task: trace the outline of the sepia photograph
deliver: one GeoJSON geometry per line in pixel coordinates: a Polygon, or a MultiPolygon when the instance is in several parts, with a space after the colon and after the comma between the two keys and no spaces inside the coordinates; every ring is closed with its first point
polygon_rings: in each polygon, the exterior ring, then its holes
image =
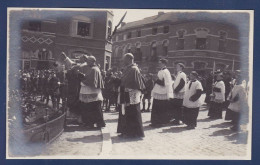
{"type": "Polygon", "coordinates": [[[8,7],[7,12],[7,66],[6,79],[7,83],[6,96],[6,159],[139,159],[184,160],[251,160],[252,137],[253,44],[254,10],[186,10],[152,9],[128,9],[66,8],[20,8],[8,7]]]}

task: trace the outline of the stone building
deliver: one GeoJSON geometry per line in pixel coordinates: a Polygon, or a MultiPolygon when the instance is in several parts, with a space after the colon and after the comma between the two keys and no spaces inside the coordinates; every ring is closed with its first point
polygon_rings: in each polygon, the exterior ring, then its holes
{"type": "Polygon", "coordinates": [[[175,13],[171,12],[167,13],[162,12],[158,12],[158,15],[148,17],[138,21],[126,23],[123,23],[113,38],[113,47],[112,64],[116,66],[120,66],[120,59],[124,53],[131,52],[134,54],[136,62],[139,65],[143,72],[151,72],[155,73],[158,69],[157,60],[160,58],[166,58],[169,60],[168,67],[173,74],[174,72],[174,67],[176,63],[181,62],[185,64],[186,68],[185,70],[188,72],[194,69],[203,75],[212,71],[215,62],[216,69],[227,70],[234,70],[239,68],[240,60],[240,48],[239,33],[237,27],[227,21],[219,21],[219,17],[214,14],[209,15],[207,19],[193,13],[175,13]]]}
{"type": "Polygon", "coordinates": [[[38,11],[32,11],[33,15],[25,14],[27,11],[22,12],[27,16],[21,21],[21,53],[22,69],[46,69],[51,68],[53,63],[57,60],[59,54],[63,51],[71,58],[76,61],[83,53],[89,53],[95,56],[102,69],[109,69],[111,66],[111,61],[112,47],[111,38],[113,17],[113,13],[109,11],[99,11],[95,10],[91,11],[59,11],[51,10],[49,11],[42,10],[38,11]]]}

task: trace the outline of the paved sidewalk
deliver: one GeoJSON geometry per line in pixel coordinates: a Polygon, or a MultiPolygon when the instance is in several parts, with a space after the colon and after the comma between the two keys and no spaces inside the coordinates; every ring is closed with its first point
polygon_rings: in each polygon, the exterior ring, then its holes
{"type": "Polygon", "coordinates": [[[216,120],[210,120],[207,116],[208,111],[206,106],[203,106],[200,110],[197,129],[191,130],[185,130],[185,125],[175,126],[170,125],[160,128],[153,128],[149,126],[150,122],[151,113],[142,113],[143,124],[145,133],[145,137],[143,140],[135,139],[125,139],[118,137],[116,131],[117,125],[118,113],[116,112],[104,113],[104,117],[108,128],[111,134],[112,146],[111,156],[122,156],[130,158],[167,158],[176,159],[181,158],[212,159],[244,159],[247,152],[247,132],[237,133],[229,129],[230,125],[231,124],[222,119],[216,120]]]}
{"type": "Polygon", "coordinates": [[[65,128],[65,130],[61,136],[48,146],[41,156],[49,156],[53,157],[57,156],[60,158],[70,158],[70,156],[74,157],[75,158],[79,157],[84,159],[85,158],[93,156],[98,156],[101,152],[103,141],[102,134],[100,129],[94,130],[87,130],[86,128],[71,124],[65,128]]]}

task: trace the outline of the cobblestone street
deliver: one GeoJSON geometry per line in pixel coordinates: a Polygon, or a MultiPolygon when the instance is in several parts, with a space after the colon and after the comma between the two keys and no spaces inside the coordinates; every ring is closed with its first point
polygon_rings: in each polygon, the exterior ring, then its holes
{"type": "Polygon", "coordinates": [[[111,156],[123,156],[129,158],[162,158],[177,159],[181,158],[210,159],[216,158],[217,159],[243,159],[247,153],[247,132],[244,131],[237,133],[229,129],[230,124],[222,119],[216,120],[212,120],[208,119],[206,106],[202,106],[199,115],[197,128],[193,130],[185,130],[185,125],[175,126],[170,125],[160,128],[153,128],[149,126],[151,113],[142,113],[143,124],[145,133],[145,137],[143,140],[137,139],[125,139],[118,137],[116,132],[118,113],[114,112],[108,113],[104,113],[104,118],[106,119],[107,127],[111,135],[112,143],[112,147],[111,156]]]}

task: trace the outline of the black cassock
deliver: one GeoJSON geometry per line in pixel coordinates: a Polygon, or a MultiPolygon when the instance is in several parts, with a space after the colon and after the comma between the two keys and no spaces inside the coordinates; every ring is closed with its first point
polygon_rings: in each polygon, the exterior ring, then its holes
{"type": "Polygon", "coordinates": [[[145,89],[145,86],[141,75],[139,70],[135,64],[132,64],[126,68],[123,74],[121,81],[120,92],[119,96],[120,104],[124,104],[125,106],[125,112],[124,116],[122,113],[122,109],[123,105],[120,106],[118,123],[118,127],[117,132],[127,136],[130,137],[144,137],[144,134],[142,122],[140,107],[140,103],[136,104],[128,104],[130,103],[130,99],[129,92],[125,92],[125,88],[139,90],[141,91],[145,89]]]}

